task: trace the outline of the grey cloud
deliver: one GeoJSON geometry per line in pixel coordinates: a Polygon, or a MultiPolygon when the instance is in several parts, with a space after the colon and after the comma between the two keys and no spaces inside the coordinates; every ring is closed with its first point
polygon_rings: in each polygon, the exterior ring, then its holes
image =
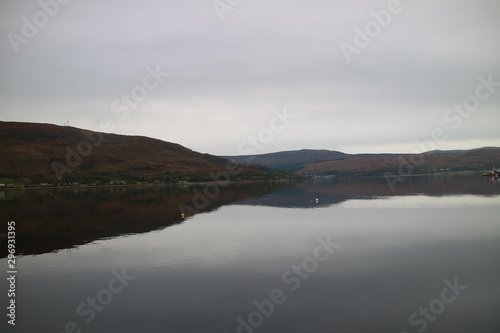
{"type": "MultiPolygon", "coordinates": [[[[342,41],[352,43],[355,26],[363,27],[372,18],[370,12],[384,9],[389,1],[244,1],[220,21],[211,1],[73,1],[61,7],[59,13],[26,45],[21,45],[19,55],[13,52],[7,37],[8,32],[20,33],[22,16],[29,17],[40,8],[35,1],[21,0],[0,5],[0,31],[5,37],[0,42],[0,96],[2,103],[2,119],[61,123],[61,119],[74,119],[72,124],[97,130],[100,118],[114,115],[110,110],[111,102],[140,83],[146,66],[160,65],[171,76],[124,120],[113,118],[119,133],[147,135],[183,144],[197,150],[221,154],[233,154],[239,142],[265,126],[273,108],[287,106],[301,116],[267,147],[266,151],[285,149],[361,147],[376,150],[385,145],[389,150],[412,142],[441,124],[443,111],[473,93],[478,76],[492,74],[500,81],[500,40],[498,40],[500,5],[494,0],[422,2],[401,1],[405,9],[348,65],[339,47],[342,41]]],[[[498,122],[499,93],[482,103],[480,112],[463,122],[465,126],[453,133],[454,142],[476,140],[494,145],[500,143],[500,138],[491,125],[498,122]]]]}

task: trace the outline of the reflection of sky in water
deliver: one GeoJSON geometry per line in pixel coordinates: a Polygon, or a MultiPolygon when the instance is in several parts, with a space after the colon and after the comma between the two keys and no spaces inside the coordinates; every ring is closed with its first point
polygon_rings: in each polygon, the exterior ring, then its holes
{"type": "Polygon", "coordinates": [[[408,316],[440,295],[444,280],[457,277],[470,288],[430,326],[428,332],[496,331],[500,323],[494,312],[500,305],[499,269],[500,249],[499,197],[463,196],[431,197],[425,195],[364,200],[350,200],[337,205],[315,209],[283,208],[240,205],[225,206],[213,212],[193,216],[181,224],[148,233],[97,241],[68,251],[24,257],[19,261],[19,332],[62,331],[66,321],[73,320],[86,332],[236,332],[237,316],[245,316],[255,310],[252,301],[266,299],[274,288],[282,289],[287,299],[257,332],[387,332],[416,331],[408,323],[408,316]],[[113,302],[88,326],[75,313],[75,306],[105,287],[112,276],[110,270],[123,267],[136,278],[122,293],[114,296],[113,302]],[[282,273],[312,254],[318,243],[317,238],[329,236],[342,246],[293,292],[282,280],[282,273]]]}
{"type": "Polygon", "coordinates": [[[350,208],[354,209],[367,208],[380,208],[384,209],[407,208],[434,208],[464,206],[487,206],[491,205],[498,206],[500,202],[500,196],[487,197],[467,195],[456,196],[434,197],[421,195],[419,196],[393,197],[388,197],[383,200],[373,200],[369,201],[363,200],[350,200],[341,204],[343,208],[350,208]]]}

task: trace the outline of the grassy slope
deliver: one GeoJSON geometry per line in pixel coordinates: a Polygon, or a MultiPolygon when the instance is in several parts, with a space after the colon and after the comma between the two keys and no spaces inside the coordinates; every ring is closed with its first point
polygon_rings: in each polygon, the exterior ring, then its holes
{"type": "Polygon", "coordinates": [[[415,173],[424,173],[444,170],[449,171],[482,170],[488,169],[495,165],[500,165],[500,150],[495,148],[482,148],[457,153],[441,152],[437,152],[430,154],[372,154],[352,155],[344,159],[336,161],[331,161],[309,164],[298,171],[301,174],[356,173],[376,174],[385,172],[394,173],[398,173],[401,166],[404,173],[408,173],[413,167],[415,173]]]}
{"type": "MultiPolygon", "coordinates": [[[[210,180],[210,172],[226,171],[230,161],[216,156],[195,152],[180,145],[146,137],[102,134],[102,141],[97,145],[92,145],[92,151],[88,154],[84,152],[90,145],[82,145],[81,142],[89,142],[82,129],[45,124],[9,122],[0,122],[0,177],[18,180],[27,183],[48,182],[56,182],[57,178],[53,166],[54,161],[72,168],[63,174],[62,181],[84,182],[93,181],[129,180],[144,181],[175,181],[188,179],[192,181],[210,180]],[[78,161],[74,159],[67,161],[68,149],[78,151],[79,143],[82,160],[78,161]]],[[[263,167],[248,166],[231,180],[248,179],[267,179],[285,175],[263,167]]],[[[98,138],[97,133],[92,133],[90,138],[98,138]]]]}
{"type": "MultiPolygon", "coordinates": [[[[500,148],[481,148],[467,151],[435,151],[416,155],[404,154],[365,154],[351,155],[333,151],[315,150],[306,150],[259,155],[254,158],[254,162],[267,166],[282,169],[304,175],[312,174],[367,175],[379,175],[386,172],[393,173],[398,173],[401,165],[407,161],[415,171],[423,173],[444,170],[454,171],[467,170],[482,170],[489,169],[495,165],[500,165],[500,148]]],[[[246,160],[250,156],[228,156],[227,158],[237,161],[246,160]]],[[[409,169],[404,167],[403,171],[407,173],[409,169]]]]}

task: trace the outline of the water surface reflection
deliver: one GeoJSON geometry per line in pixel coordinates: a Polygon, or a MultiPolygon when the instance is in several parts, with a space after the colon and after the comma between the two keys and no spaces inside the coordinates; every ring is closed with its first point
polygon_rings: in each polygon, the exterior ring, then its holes
{"type": "Polygon", "coordinates": [[[426,332],[497,332],[500,326],[496,311],[500,306],[500,257],[499,188],[481,178],[425,178],[408,180],[394,194],[383,180],[372,179],[321,183],[289,183],[238,185],[223,190],[204,212],[181,220],[177,205],[192,201],[192,188],[110,189],[60,192],[52,196],[48,193],[29,192],[6,197],[2,202],[2,217],[19,221],[19,239],[28,243],[40,231],[38,243],[21,246],[26,255],[19,261],[19,312],[17,332],[61,332],[68,321],[74,321],[83,332],[402,332],[417,332],[426,323],[426,332]],[[122,267],[135,278],[87,324],[90,315],[80,315],[76,310],[79,305],[96,296],[122,267]],[[440,296],[447,280],[453,282],[455,278],[468,288],[439,315],[433,315],[434,321],[425,319],[419,312],[440,296]],[[274,290],[281,290],[283,300],[258,327],[251,327],[252,314],[259,310],[255,303],[264,304],[274,290]],[[312,262],[320,239],[329,240],[341,245],[323,261],[312,262]],[[58,236],[45,236],[47,231],[69,236],[69,241],[58,243],[58,236]],[[29,237],[23,236],[21,227],[24,222],[29,237]],[[412,326],[408,318],[416,312],[412,326]]]}

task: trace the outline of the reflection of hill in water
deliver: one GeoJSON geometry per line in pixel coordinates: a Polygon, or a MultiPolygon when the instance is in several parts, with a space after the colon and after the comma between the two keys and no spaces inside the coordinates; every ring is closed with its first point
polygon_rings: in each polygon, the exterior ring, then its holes
{"type": "MultiPolygon", "coordinates": [[[[19,254],[39,254],[89,243],[96,240],[130,234],[143,233],[165,228],[183,222],[178,205],[183,204],[193,207],[194,187],[180,186],[165,187],[78,189],[52,190],[52,196],[50,190],[20,191],[7,191],[4,197],[0,197],[0,219],[4,221],[16,221],[16,247],[19,254]]],[[[397,185],[393,193],[385,179],[364,179],[342,180],[323,183],[305,182],[291,182],[240,184],[233,184],[222,189],[219,195],[209,201],[205,208],[199,209],[200,213],[212,211],[229,204],[309,208],[327,206],[343,202],[347,200],[391,196],[427,194],[436,196],[472,194],[483,195],[499,195],[500,186],[495,186],[487,180],[479,177],[443,177],[433,180],[428,177],[415,177],[397,185]]],[[[6,247],[2,246],[1,258],[7,256],[6,247]]],[[[0,228],[0,233],[7,233],[5,222],[0,228]]],[[[198,189],[203,192],[203,187],[198,189]]]]}
{"type": "MultiPolygon", "coordinates": [[[[182,186],[169,186],[167,187],[76,189],[20,191],[7,191],[5,197],[0,200],[0,220],[16,222],[16,249],[19,254],[38,254],[85,244],[100,239],[132,234],[148,232],[183,222],[178,205],[183,204],[193,207],[194,187],[182,186]]],[[[233,184],[221,190],[219,195],[202,208],[198,209],[200,213],[212,211],[237,200],[260,195],[271,188],[281,188],[285,185],[255,184],[233,184]]],[[[3,223],[0,229],[0,233],[6,233],[7,224],[3,223]]],[[[6,247],[2,246],[0,257],[6,257],[6,247]]]]}
{"type": "Polygon", "coordinates": [[[485,179],[477,176],[418,176],[420,177],[405,178],[404,182],[395,184],[393,191],[384,178],[373,178],[341,179],[333,181],[311,182],[296,183],[283,190],[270,193],[257,197],[252,197],[236,203],[242,205],[256,205],[289,208],[312,208],[325,207],[354,199],[371,199],[381,197],[419,195],[437,196],[456,195],[500,195],[500,187],[485,179]]]}

